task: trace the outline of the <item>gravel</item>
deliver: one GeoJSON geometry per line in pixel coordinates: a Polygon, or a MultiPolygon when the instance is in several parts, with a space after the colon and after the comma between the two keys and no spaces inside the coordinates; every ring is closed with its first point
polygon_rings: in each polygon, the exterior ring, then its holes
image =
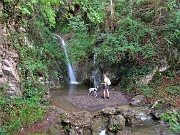
{"type": "Polygon", "coordinates": [[[104,100],[100,95],[99,97],[95,97],[90,95],[80,95],[66,96],[66,100],[67,100],[71,103],[76,107],[82,109],[90,111],[93,111],[104,108],[104,107],[111,106],[127,104],[129,104],[130,99],[124,95],[120,92],[114,91],[110,91],[110,99],[105,98],[104,100]]]}

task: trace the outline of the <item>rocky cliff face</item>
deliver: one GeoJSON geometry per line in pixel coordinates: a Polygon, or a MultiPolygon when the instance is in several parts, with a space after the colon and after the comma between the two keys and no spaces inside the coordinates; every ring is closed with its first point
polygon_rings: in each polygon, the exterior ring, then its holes
{"type": "Polygon", "coordinates": [[[107,63],[102,63],[99,65],[94,65],[93,60],[94,59],[87,59],[86,61],[82,61],[77,64],[76,65],[75,71],[77,78],[77,79],[79,82],[96,86],[102,85],[101,84],[103,80],[103,72],[107,73],[107,74],[111,81],[112,85],[117,85],[119,82],[120,77],[118,67],[118,65],[110,65],[112,66],[105,64],[107,63]]]}
{"type": "Polygon", "coordinates": [[[6,93],[7,94],[11,96],[16,95],[21,95],[22,93],[20,89],[20,78],[18,74],[17,63],[18,65],[18,55],[16,51],[14,49],[10,48],[6,48],[2,46],[2,42],[1,44],[0,49],[0,87],[4,87],[7,91],[5,91],[6,93]]]}
{"type": "MultiPolygon", "coordinates": [[[[16,51],[12,48],[8,46],[8,42],[7,41],[8,37],[7,36],[7,32],[6,27],[2,27],[1,21],[0,23],[0,87],[1,87],[5,88],[5,92],[6,94],[11,96],[16,95],[21,95],[22,93],[20,89],[20,78],[18,74],[18,55],[16,51]]],[[[0,13],[1,15],[2,11],[3,6],[1,2],[0,3],[0,13]]]]}

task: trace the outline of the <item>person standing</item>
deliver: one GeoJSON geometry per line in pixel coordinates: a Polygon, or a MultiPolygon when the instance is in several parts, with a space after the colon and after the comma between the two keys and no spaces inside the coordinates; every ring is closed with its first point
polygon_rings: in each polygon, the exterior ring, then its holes
{"type": "Polygon", "coordinates": [[[109,79],[106,74],[103,74],[104,82],[102,83],[104,86],[103,97],[105,100],[106,94],[108,99],[109,99],[109,86],[111,83],[109,79]]]}

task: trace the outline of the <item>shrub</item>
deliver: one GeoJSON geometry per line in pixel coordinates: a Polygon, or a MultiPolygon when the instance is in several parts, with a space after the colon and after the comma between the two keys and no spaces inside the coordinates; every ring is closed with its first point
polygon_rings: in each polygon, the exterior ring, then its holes
{"type": "Polygon", "coordinates": [[[42,119],[46,111],[45,109],[44,111],[38,102],[40,100],[37,98],[30,98],[16,97],[12,98],[8,97],[2,97],[1,95],[0,100],[0,112],[2,112],[2,119],[3,125],[0,129],[0,134],[4,134],[8,132],[9,133],[13,133],[13,132],[21,129],[23,125],[24,126],[28,126],[33,123],[38,121],[38,120],[42,119]]]}
{"type": "Polygon", "coordinates": [[[164,121],[169,122],[170,126],[170,130],[175,133],[180,133],[180,112],[177,110],[167,110],[166,112],[161,115],[161,119],[164,121]]]}

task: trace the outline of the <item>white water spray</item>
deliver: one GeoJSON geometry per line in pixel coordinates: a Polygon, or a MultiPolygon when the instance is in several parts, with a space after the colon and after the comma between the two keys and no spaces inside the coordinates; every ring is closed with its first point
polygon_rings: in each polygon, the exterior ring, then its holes
{"type": "Polygon", "coordinates": [[[58,39],[59,40],[61,41],[63,48],[66,58],[67,62],[68,72],[70,80],[70,84],[78,84],[78,82],[77,82],[74,74],[73,69],[68,56],[66,48],[66,45],[64,41],[59,35],[55,34],[54,34],[58,39]]]}
{"type": "Polygon", "coordinates": [[[100,130],[102,131],[98,134],[101,135],[106,135],[106,130],[100,130]]]}

